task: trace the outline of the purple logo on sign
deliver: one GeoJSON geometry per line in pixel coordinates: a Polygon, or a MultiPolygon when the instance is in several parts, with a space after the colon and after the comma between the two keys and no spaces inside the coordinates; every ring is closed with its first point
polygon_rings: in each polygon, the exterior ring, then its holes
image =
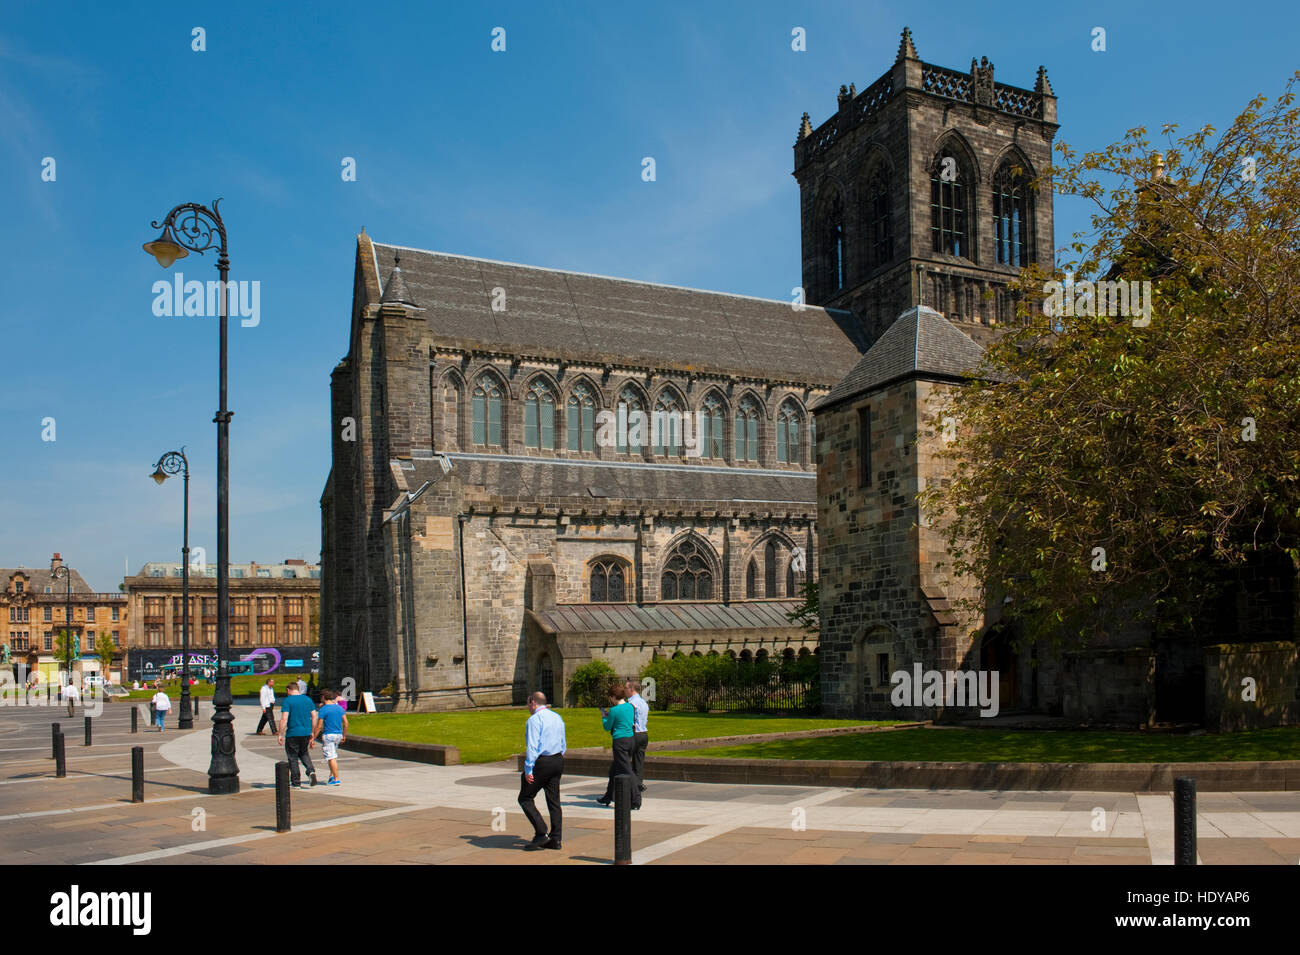
{"type": "Polygon", "coordinates": [[[250,660],[255,661],[255,667],[258,663],[257,658],[261,654],[274,659],[269,667],[265,669],[255,669],[255,674],[259,675],[271,673],[278,669],[281,664],[282,660],[281,654],[274,648],[260,648],[249,652],[242,657],[243,660],[250,660]]]}

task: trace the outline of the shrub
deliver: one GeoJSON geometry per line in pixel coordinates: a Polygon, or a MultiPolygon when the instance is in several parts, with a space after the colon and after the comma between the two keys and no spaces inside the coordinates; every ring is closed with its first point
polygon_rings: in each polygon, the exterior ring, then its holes
{"type": "Polygon", "coordinates": [[[617,674],[605,660],[594,659],[576,669],[570,686],[576,705],[580,707],[601,707],[607,705],[607,696],[610,685],[617,678],[617,674]]]}

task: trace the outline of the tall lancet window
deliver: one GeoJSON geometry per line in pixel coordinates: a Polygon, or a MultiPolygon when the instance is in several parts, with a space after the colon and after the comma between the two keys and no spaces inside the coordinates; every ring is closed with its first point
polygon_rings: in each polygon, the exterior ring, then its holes
{"type": "Polygon", "coordinates": [[[933,251],[973,259],[968,236],[968,212],[969,192],[967,179],[970,174],[952,149],[945,149],[936,156],[931,171],[931,204],[932,222],[931,226],[933,251]]]}
{"type": "Polygon", "coordinates": [[[555,450],[555,397],[546,384],[541,381],[534,381],[528,391],[525,406],[525,445],[529,448],[549,450],[555,450]]]}
{"type": "Polygon", "coordinates": [[[800,414],[794,402],[788,400],[782,404],[778,413],[776,438],[778,463],[800,463],[799,450],[799,428],[800,414]]]}
{"type": "Polygon", "coordinates": [[[994,177],[993,196],[994,232],[998,263],[1020,268],[1033,262],[1032,229],[1033,205],[1028,182],[1023,170],[1008,160],[1002,163],[994,177]]]}
{"type": "Polygon", "coordinates": [[[566,430],[568,451],[590,452],[594,450],[595,397],[592,391],[585,383],[579,382],[573,389],[567,402],[566,430]]]}
{"type": "Polygon", "coordinates": [[[759,412],[756,402],[747,395],[737,407],[735,418],[735,457],[737,461],[758,461],[758,426],[759,412]]]}
{"type": "Polygon", "coordinates": [[[502,390],[497,379],[491,375],[484,375],[478,381],[473,393],[473,441],[479,445],[501,446],[502,426],[502,390]]]}
{"type": "Polygon", "coordinates": [[[833,295],[846,287],[847,273],[847,255],[846,246],[844,208],[841,198],[837,195],[830,204],[827,221],[827,248],[830,290],[833,295]]]}
{"type": "Polygon", "coordinates": [[[893,260],[892,226],[890,211],[889,172],[882,166],[877,168],[869,180],[867,194],[867,209],[870,226],[870,237],[873,268],[882,267],[893,260]]]}
{"type": "Polygon", "coordinates": [[[620,453],[640,453],[645,439],[645,432],[648,426],[648,421],[641,398],[635,389],[629,386],[624,388],[619,397],[617,408],[617,421],[616,450],[620,453]]]}

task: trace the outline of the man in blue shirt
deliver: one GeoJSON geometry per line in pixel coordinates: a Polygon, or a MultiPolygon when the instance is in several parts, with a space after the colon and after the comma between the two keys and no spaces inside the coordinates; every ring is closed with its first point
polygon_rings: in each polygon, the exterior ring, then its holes
{"type": "Polygon", "coordinates": [[[564,767],[563,755],[566,749],[565,726],[562,718],[550,709],[545,695],[539,691],[532,694],[528,701],[530,715],[525,727],[526,749],[518,804],[535,828],[535,837],[524,847],[528,850],[561,849],[562,819],[559,786],[564,767]],[[545,788],[550,821],[549,835],[534,801],[537,793],[545,788]]]}
{"type": "Polygon", "coordinates": [[[290,769],[292,787],[302,787],[298,763],[300,759],[307,771],[312,786],[317,786],[318,780],[308,751],[314,744],[313,737],[317,724],[317,713],[310,699],[301,693],[296,682],[289,682],[286,695],[281,707],[281,717],[278,741],[284,745],[290,769]]]}
{"type": "Polygon", "coordinates": [[[633,772],[636,777],[639,792],[644,792],[644,764],[648,741],[648,723],[649,705],[639,694],[641,685],[639,680],[628,680],[626,686],[628,696],[627,701],[634,708],[634,747],[632,759],[633,772]]]}

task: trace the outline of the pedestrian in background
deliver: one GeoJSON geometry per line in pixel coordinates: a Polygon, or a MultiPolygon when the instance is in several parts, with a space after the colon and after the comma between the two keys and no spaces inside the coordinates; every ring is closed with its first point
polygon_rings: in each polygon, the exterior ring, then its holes
{"type": "Polygon", "coordinates": [[[530,715],[525,727],[525,756],[518,803],[536,831],[534,837],[524,848],[528,850],[553,849],[562,849],[562,812],[560,800],[560,782],[564,768],[564,754],[566,750],[565,726],[562,718],[548,706],[546,696],[538,690],[530,696],[528,702],[530,715]],[[544,788],[550,820],[549,835],[535,804],[535,795],[544,788]]]}
{"type": "Polygon", "coordinates": [[[320,692],[324,702],[317,711],[317,720],[313,736],[319,736],[322,741],[323,755],[330,769],[330,775],[327,781],[327,785],[338,785],[342,782],[339,777],[337,750],[338,745],[344,741],[348,723],[346,715],[336,701],[336,692],[330,689],[325,689],[320,692]]]}
{"type": "MultiPolygon", "coordinates": [[[[609,707],[601,710],[603,728],[611,733],[613,753],[613,759],[608,778],[607,788],[604,795],[597,802],[608,807],[614,799],[615,776],[624,774],[633,775],[631,759],[634,747],[634,710],[626,701],[626,690],[624,684],[615,682],[608,692],[609,707]]],[[[641,794],[634,781],[632,789],[632,809],[639,809],[641,804],[641,794]]]]}
{"type": "Polygon", "coordinates": [[[297,682],[290,682],[287,688],[287,695],[281,705],[280,728],[277,741],[284,745],[290,768],[291,783],[292,787],[301,787],[299,761],[306,768],[312,787],[319,785],[309,751],[314,744],[313,736],[317,723],[317,713],[308,698],[300,693],[297,682]]]}
{"type": "Polygon", "coordinates": [[[645,756],[648,745],[648,723],[649,705],[639,694],[641,685],[639,680],[630,680],[626,682],[627,700],[634,710],[634,746],[632,758],[632,768],[637,780],[636,785],[639,792],[645,792],[644,777],[644,766],[645,756]]]}
{"type": "Polygon", "coordinates": [[[64,697],[67,703],[67,709],[69,718],[74,717],[74,707],[79,701],[79,693],[72,679],[70,678],[67,686],[64,691],[64,697]]]}
{"type": "Polygon", "coordinates": [[[164,732],[165,726],[165,718],[171,707],[170,699],[164,690],[159,689],[156,693],[151,702],[154,711],[155,719],[159,732],[164,732]]]}
{"type": "Polygon", "coordinates": [[[275,695],[273,678],[268,677],[259,692],[259,701],[263,711],[261,719],[256,729],[256,735],[262,735],[264,726],[269,726],[272,732],[275,732],[276,724],[274,710],[275,695]]]}

